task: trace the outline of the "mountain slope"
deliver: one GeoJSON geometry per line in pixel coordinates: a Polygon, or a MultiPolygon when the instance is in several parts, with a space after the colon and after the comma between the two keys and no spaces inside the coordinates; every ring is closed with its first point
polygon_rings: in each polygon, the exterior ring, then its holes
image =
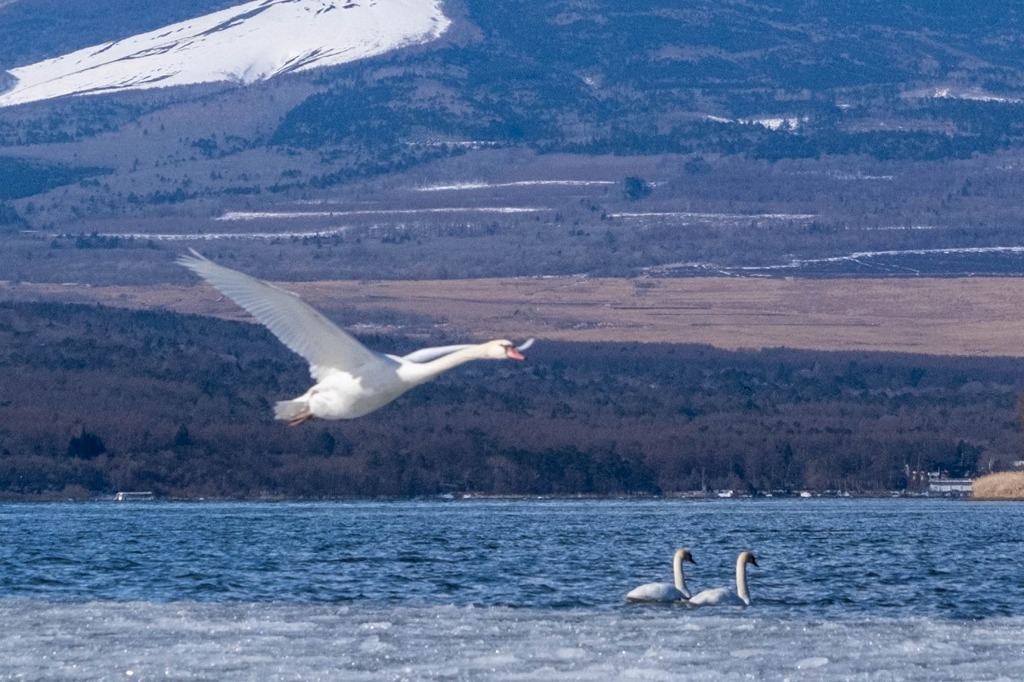
{"type": "MultiPolygon", "coordinates": [[[[1018,3],[993,1],[977,7],[936,0],[880,5],[862,0],[838,6],[824,0],[693,0],[682,5],[673,1],[445,0],[445,36],[421,49],[402,49],[310,74],[276,77],[252,86],[171,87],[90,97],[68,97],[0,108],[0,154],[14,160],[0,166],[0,232],[26,249],[0,266],[0,280],[146,281],[163,239],[244,234],[275,241],[274,265],[304,260],[275,276],[443,278],[543,274],[807,274],[811,275],[1021,273],[1020,187],[1024,177],[1024,64],[1018,3]],[[654,192],[630,197],[621,189],[629,178],[647,180],[654,192]],[[155,247],[131,247],[148,233],[155,247]],[[123,256],[124,269],[108,267],[115,255],[123,256]],[[232,215],[263,216],[242,222],[225,220],[232,215]]],[[[0,64],[19,65],[107,40],[129,41],[183,16],[179,0],[157,1],[160,22],[116,10],[123,0],[86,0],[89,8],[106,8],[105,27],[60,43],[54,33],[77,22],[47,22],[56,0],[23,0],[0,8],[0,64]],[[16,7],[34,15],[40,47],[25,53],[9,18],[16,7]]],[[[214,32],[220,21],[195,34],[221,52],[200,61],[239,81],[302,66],[275,51],[293,44],[288,21],[267,28],[257,54],[246,53],[239,26],[214,32]]],[[[269,10],[315,5],[278,1],[255,5],[240,27],[266,25],[269,10]]],[[[382,11],[388,0],[357,7],[336,7],[329,15],[382,11]]],[[[231,249],[262,260],[262,246],[234,244],[231,249]]],[[[172,57],[181,46],[172,42],[167,54],[145,55],[133,64],[172,57]]],[[[149,66],[131,78],[154,77],[149,66]]]]}
{"type": "Polygon", "coordinates": [[[768,159],[866,154],[881,158],[961,158],[1019,144],[1019,102],[1024,91],[1024,65],[1018,39],[1009,28],[1022,16],[1014,7],[996,2],[977,12],[922,0],[879,9],[866,2],[843,8],[823,1],[726,3],[697,0],[682,7],[664,0],[641,0],[627,4],[604,0],[568,5],[553,0],[467,1],[465,15],[478,37],[415,56],[388,56],[390,70],[357,72],[289,112],[273,140],[312,148],[367,139],[376,150],[388,139],[400,145],[439,141],[527,145],[537,150],[596,154],[661,153],[744,154],[768,159]],[[353,114],[345,119],[332,115],[341,107],[353,114]],[[792,122],[768,130],[768,121],[792,122]]]}
{"type": "Polygon", "coordinates": [[[361,3],[343,0],[258,0],[117,41],[105,43],[9,71],[18,81],[0,97],[0,106],[77,95],[223,81],[250,83],[286,73],[340,64],[389,51],[402,45],[428,41],[442,34],[449,23],[434,0],[373,0],[361,3]]]}

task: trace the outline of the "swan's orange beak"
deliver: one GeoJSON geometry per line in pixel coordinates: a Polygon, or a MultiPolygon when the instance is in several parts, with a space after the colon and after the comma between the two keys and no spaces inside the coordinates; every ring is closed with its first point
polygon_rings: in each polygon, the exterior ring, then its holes
{"type": "Polygon", "coordinates": [[[519,360],[525,360],[525,356],[514,347],[509,345],[506,349],[506,358],[510,359],[519,360]]]}

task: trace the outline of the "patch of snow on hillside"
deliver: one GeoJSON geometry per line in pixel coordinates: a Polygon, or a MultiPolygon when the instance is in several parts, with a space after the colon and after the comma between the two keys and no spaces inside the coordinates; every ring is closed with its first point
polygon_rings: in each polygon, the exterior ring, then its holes
{"type": "MultiPolygon", "coordinates": [[[[914,256],[925,257],[987,255],[1009,255],[1024,256],[1024,246],[991,246],[989,247],[955,247],[920,249],[864,251],[835,256],[801,259],[795,258],[785,263],[754,265],[719,265],[711,262],[683,261],[644,267],[641,271],[653,275],[665,275],[687,270],[693,270],[716,273],[728,276],[763,276],[786,271],[797,271],[815,266],[854,263],[871,267],[873,261],[914,256]]],[[[891,272],[896,271],[921,274],[920,270],[896,263],[886,267],[891,272]]]]}
{"type": "Polygon", "coordinates": [[[812,220],[816,218],[817,214],[797,214],[781,213],[759,214],[723,213],[677,212],[625,212],[608,214],[608,218],[674,218],[708,220],[755,220],[759,219],[772,220],[797,220],[801,221],[812,220]]]}
{"type": "Polygon", "coordinates": [[[426,42],[440,36],[451,23],[441,10],[439,0],[258,0],[152,31],[10,70],[18,82],[0,96],[0,107],[70,95],[100,94],[126,90],[227,81],[250,83],[283,74],[345,63],[383,53],[407,45],[426,42]]]}
{"type": "MultiPolygon", "coordinates": [[[[271,241],[281,239],[305,239],[328,238],[345,234],[350,228],[345,226],[321,230],[293,231],[235,232],[202,232],[180,233],[93,233],[98,237],[112,239],[138,240],[145,242],[205,241],[238,240],[271,241]]],[[[80,235],[66,233],[53,236],[65,239],[74,239],[80,235]]]]}
{"type": "Polygon", "coordinates": [[[568,186],[572,187],[579,186],[609,185],[618,184],[614,181],[596,180],[534,180],[530,181],[517,181],[497,183],[477,182],[468,182],[415,187],[413,191],[426,192],[472,190],[479,189],[548,186],[568,186]]]}
{"type": "Polygon", "coordinates": [[[955,99],[982,102],[1009,103],[1020,103],[1022,99],[993,94],[978,88],[961,88],[950,86],[938,86],[925,88],[903,93],[902,97],[906,99],[955,99]]]}
{"type": "Polygon", "coordinates": [[[759,125],[770,130],[778,130],[789,131],[796,130],[802,123],[806,123],[809,120],[807,116],[802,118],[794,117],[768,117],[732,119],[708,114],[704,116],[704,120],[721,123],[738,123],[744,125],[759,125]]]}
{"type": "Polygon", "coordinates": [[[219,221],[242,221],[246,220],[331,218],[353,216],[396,215],[443,213],[497,213],[512,214],[541,212],[548,209],[536,207],[517,207],[484,206],[480,207],[453,207],[397,209],[350,210],[328,211],[277,212],[236,211],[226,212],[215,219],[219,221]]]}
{"type": "Polygon", "coordinates": [[[761,117],[763,118],[743,119],[738,120],[742,124],[753,124],[760,125],[770,130],[794,130],[799,126],[800,120],[796,117],[761,117]]]}

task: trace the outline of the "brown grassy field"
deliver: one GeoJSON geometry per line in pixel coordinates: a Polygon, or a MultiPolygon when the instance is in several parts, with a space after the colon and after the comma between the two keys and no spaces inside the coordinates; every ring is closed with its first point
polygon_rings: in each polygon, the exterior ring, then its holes
{"type": "MultiPolygon", "coordinates": [[[[383,311],[416,315],[420,322],[399,331],[416,336],[441,336],[475,339],[502,337],[582,341],[696,343],[728,349],[776,347],[823,350],[854,350],[978,356],[1024,356],[1024,278],[790,280],[743,278],[647,279],[562,278],[539,278],[417,281],[339,281],[283,284],[329,315],[344,308],[345,316],[334,315],[341,325],[355,330],[375,331],[352,318],[353,313],[383,311]]],[[[126,308],[157,308],[239,319],[251,318],[208,286],[86,287],[48,284],[0,283],[0,297],[8,299],[95,302],[126,308]]]]}
{"type": "Polygon", "coordinates": [[[981,500],[1024,500],[1024,472],[1001,472],[983,476],[974,480],[972,486],[972,494],[974,499],[981,500]]]}

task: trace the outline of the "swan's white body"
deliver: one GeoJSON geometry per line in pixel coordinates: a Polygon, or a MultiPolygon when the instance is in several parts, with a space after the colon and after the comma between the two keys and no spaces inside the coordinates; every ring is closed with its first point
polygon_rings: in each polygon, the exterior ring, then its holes
{"type": "Polygon", "coordinates": [[[378,353],[365,347],[291,292],[215,263],[192,250],[192,255],[180,256],[177,263],[190,269],[251,314],[274,334],[283,344],[309,362],[311,375],[317,383],[296,399],[280,401],[275,405],[275,418],[297,425],[313,417],[328,419],[352,419],[363,416],[387,404],[411,388],[435,378],[443,372],[470,361],[480,359],[525,359],[520,351],[530,347],[532,338],[517,349],[509,340],[496,340],[485,343],[426,348],[402,357],[378,353]]]}
{"type": "Polygon", "coordinates": [[[673,564],[674,584],[664,583],[649,583],[638,586],[625,595],[625,599],[630,602],[657,602],[661,603],[682,601],[688,599],[690,594],[686,585],[683,569],[683,561],[689,561],[695,563],[688,549],[676,549],[673,558],[673,564]]]}
{"type": "Polygon", "coordinates": [[[726,587],[716,588],[702,591],[688,599],[687,604],[694,606],[711,606],[724,605],[749,606],[751,602],[746,580],[746,567],[748,563],[758,567],[756,559],[750,551],[744,551],[739,554],[736,564],[736,586],[735,591],[726,587]]]}

